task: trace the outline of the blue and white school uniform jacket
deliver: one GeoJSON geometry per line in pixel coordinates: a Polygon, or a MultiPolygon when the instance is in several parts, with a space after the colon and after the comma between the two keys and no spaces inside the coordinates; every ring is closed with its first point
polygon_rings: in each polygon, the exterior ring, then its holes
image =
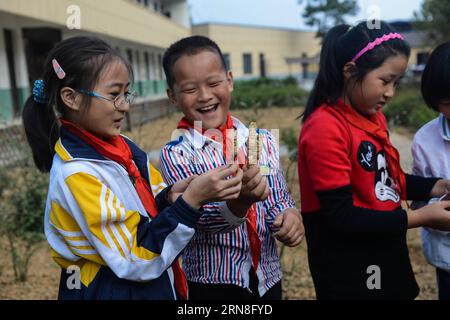
{"type": "Polygon", "coordinates": [[[106,158],[76,136],[62,128],[60,140],[56,143],[45,213],[45,234],[51,249],[53,258],[62,269],[59,299],[176,299],[173,276],[171,265],[194,235],[196,224],[201,215],[201,211],[195,210],[185,203],[181,197],[171,206],[166,200],[167,189],[158,171],[151,166],[145,153],[129,140],[125,138],[131,149],[134,161],[142,176],[149,182],[157,204],[159,213],[153,221],[149,217],[125,169],[118,163],[106,158]],[[79,285],[74,277],[79,269],[79,285]]]}

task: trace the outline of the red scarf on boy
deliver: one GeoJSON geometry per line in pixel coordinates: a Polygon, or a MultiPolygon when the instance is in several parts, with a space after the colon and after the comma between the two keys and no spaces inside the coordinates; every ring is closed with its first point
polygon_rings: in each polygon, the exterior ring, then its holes
{"type": "MultiPolygon", "coordinates": [[[[77,136],[103,156],[116,162],[123,166],[134,182],[135,187],[139,197],[148,215],[153,219],[155,218],[158,212],[155,200],[149,184],[140,174],[139,170],[133,162],[130,148],[122,136],[119,136],[111,138],[106,141],[99,138],[85,130],[64,119],[60,119],[63,126],[73,134],[77,136]]],[[[175,281],[175,286],[178,293],[183,299],[187,300],[187,284],[184,272],[183,272],[177,259],[172,265],[175,281]]]]}
{"type": "Polygon", "coordinates": [[[402,200],[407,200],[406,189],[406,180],[405,175],[400,165],[400,157],[399,153],[389,140],[388,130],[384,128],[385,124],[380,121],[379,115],[375,115],[369,119],[359,114],[355,109],[348,105],[340,98],[334,109],[341,114],[350,124],[366,132],[378,141],[379,141],[386,154],[386,158],[391,175],[399,185],[399,192],[402,200]]]}
{"type": "MultiPolygon", "coordinates": [[[[248,236],[250,244],[252,255],[252,261],[255,272],[257,270],[259,263],[261,251],[261,242],[259,238],[257,230],[256,209],[256,204],[254,203],[249,209],[247,213],[246,223],[248,236]]],[[[224,124],[217,128],[222,134],[222,146],[224,157],[227,160],[227,144],[229,144],[231,140],[227,136],[227,130],[234,130],[233,121],[230,113],[228,113],[227,118],[224,124]]],[[[180,129],[184,129],[188,130],[192,128],[196,129],[190,121],[185,117],[183,117],[176,128],[180,129]]],[[[239,163],[246,164],[245,158],[242,153],[238,151],[239,163]]],[[[220,141],[219,137],[211,136],[212,139],[216,141],[218,140],[220,141]]],[[[202,128],[201,134],[204,134],[205,130],[202,128]]]]}

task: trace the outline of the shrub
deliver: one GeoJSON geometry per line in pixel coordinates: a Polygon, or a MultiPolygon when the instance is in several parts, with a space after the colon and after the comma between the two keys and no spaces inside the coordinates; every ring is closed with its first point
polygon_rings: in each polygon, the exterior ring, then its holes
{"type": "Polygon", "coordinates": [[[391,126],[404,126],[416,131],[426,123],[435,118],[437,114],[433,109],[428,108],[421,97],[419,86],[408,86],[397,91],[397,94],[385,109],[384,113],[391,126]]]}
{"type": "Polygon", "coordinates": [[[40,173],[33,165],[25,165],[21,167],[2,169],[0,176],[9,184],[2,184],[0,208],[0,226],[1,230],[7,237],[15,278],[18,281],[26,281],[30,259],[43,239],[43,226],[46,197],[48,185],[48,175],[40,173]]]}
{"type": "Polygon", "coordinates": [[[305,103],[307,95],[307,92],[298,87],[296,79],[292,77],[289,77],[284,79],[277,79],[261,78],[244,81],[235,81],[233,96],[231,107],[235,109],[262,108],[266,108],[274,106],[280,107],[300,105],[305,103]]]}

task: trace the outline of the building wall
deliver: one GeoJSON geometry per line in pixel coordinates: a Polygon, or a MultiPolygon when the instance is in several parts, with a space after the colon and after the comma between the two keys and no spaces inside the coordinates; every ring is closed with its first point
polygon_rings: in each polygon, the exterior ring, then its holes
{"type": "Polygon", "coordinates": [[[431,54],[433,48],[424,46],[425,47],[415,47],[411,48],[411,52],[409,61],[409,65],[415,65],[419,64],[418,57],[419,54],[431,54]]]}
{"type": "MultiPolygon", "coordinates": [[[[258,77],[260,74],[260,54],[263,54],[266,62],[266,75],[273,77],[280,77],[300,74],[302,69],[300,65],[288,65],[284,59],[288,57],[300,57],[303,53],[310,57],[315,56],[320,50],[320,46],[319,42],[315,37],[315,33],[311,32],[283,29],[250,27],[235,25],[206,24],[202,25],[193,26],[192,31],[193,35],[202,35],[207,36],[214,40],[221,48],[224,54],[228,54],[230,58],[230,66],[233,73],[236,78],[241,78],[258,77]],[[251,54],[252,58],[252,73],[248,74],[244,74],[244,69],[243,54],[251,54]]],[[[313,73],[317,70],[317,66],[311,66],[307,69],[313,73]]]]}
{"type": "Polygon", "coordinates": [[[174,0],[170,1],[163,2],[164,9],[170,12],[170,19],[183,26],[187,28],[190,28],[190,17],[188,3],[185,1],[172,1],[174,0]]]}
{"type": "MultiPolygon", "coordinates": [[[[165,48],[175,41],[190,34],[190,28],[181,25],[133,0],[100,0],[96,1],[84,0],[1,0],[0,6],[0,121],[8,121],[19,114],[13,110],[14,103],[12,87],[9,74],[9,67],[5,47],[4,30],[11,30],[13,37],[14,65],[18,95],[18,112],[31,93],[31,83],[36,79],[30,79],[25,52],[23,29],[44,28],[50,27],[61,31],[62,39],[80,35],[95,35],[107,41],[114,47],[118,49],[124,57],[130,56],[133,63],[134,77],[135,82],[134,87],[140,95],[138,102],[165,94],[165,81],[160,62],[165,48]],[[70,30],[66,23],[71,14],[67,9],[70,5],[77,5],[81,10],[81,29],[70,30]],[[148,64],[145,60],[148,55],[148,64]]],[[[171,4],[178,12],[178,18],[182,16],[183,4],[187,1],[173,0],[171,4]]]]}
{"type": "Polygon", "coordinates": [[[176,38],[189,35],[190,30],[174,22],[162,15],[149,10],[143,10],[142,6],[132,1],[124,0],[99,0],[95,1],[87,0],[2,0],[0,3],[0,11],[4,11],[8,13],[44,21],[50,23],[65,26],[70,14],[67,14],[67,9],[72,5],[77,5],[81,10],[81,27],[83,31],[98,33],[107,36],[127,40],[125,41],[133,42],[165,48],[176,38]]]}

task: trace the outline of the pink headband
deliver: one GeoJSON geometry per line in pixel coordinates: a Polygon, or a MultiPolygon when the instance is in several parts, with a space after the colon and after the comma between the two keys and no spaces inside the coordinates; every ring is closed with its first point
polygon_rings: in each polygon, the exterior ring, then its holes
{"type": "Polygon", "coordinates": [[[355,56],[351,61],[354,62],[360,57],[367,52],[373,49],[377,46],[384,42],[389,40],[398,38],[399,39],[404,40],[404,38],[401,34],[397,33],[390,33],[382,36],[367,44],[367,46],[360,51],[355,56]]]}

